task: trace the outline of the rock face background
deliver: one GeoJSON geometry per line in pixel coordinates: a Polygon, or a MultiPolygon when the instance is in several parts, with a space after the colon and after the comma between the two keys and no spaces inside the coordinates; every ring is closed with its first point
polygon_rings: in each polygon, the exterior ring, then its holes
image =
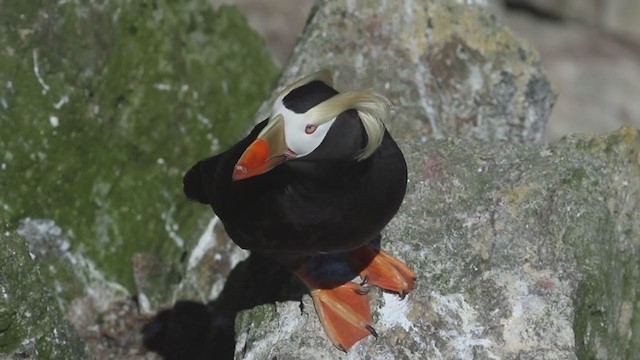
{"type": "MultiPolygon", "coordinates": [[[[573,3],[572,7],[593,10],[596,3],[602,8],[594,12],[599,16],[606,17],[610,8],[624,8],[625,17],[636,19],[633,25],[619,23],[614,27],[606,27],[592,21],[581,20],[576,18],[580,11],[570,11],[565,7],[565,11],[554,13],[544,7],[532,8],[539,16],[531,17],[531,11],[515,11],[505,12],[503,18],[506,24],[515,32],[527,38],[540,54],[546,72],[560,95],[546,129],[544,139],[550,141],[556,141],[568,133],[607,133],[625,124],[640,128],[640,105],[637,100],[640,94],[640,34],[637,30],[640,16],[640,4],[636,1],[578,1],[573,3]]],[[[532,3],[568,3],[570,1],[545,1],[532,3]]]]}
{"type": "Polygon", "coordinates": [[[609,136],[576,136],[552,146],[531,144],[541,139],[556,96],[532,47],[514,36],[487,7],[488,3],[417,0],[401,2],[319,1],[274,90],[275,68],[258,38],[234,9],[223,7],[214,11],[203,1],[195,0],[178,5],[112,0],[99,4],[2,2],[0,34],[0,65],[0,93],[0,176],[2,220],[0,274],[0,352],[12,358],[88,358],[138,359],[159,357],[143,348],[141,342],[169,359],[200,358],[383,358],[416,356],[430,358],[629,358],[640,349],[640,311],[637,291],[639,242],[638,195],[639,142],[637,131],[629,127],[609,136]],[[207,209],[185,201],[180,194],[180,176],[195,160],[210,155],[236,140],[253,120],[261,119],[277,89],[296,77],[323,66],[333,70],[338,89],[373,88],[389,97],[397,107],[389,126],[406,153],[412,172],[405,205],[386,231],[383,247],[418,270],[418,289],[404,301],[375,291],[370,294],[380,339],[366,339],[346,356],[331,347],[321,331],[310,300],[300,283],[275,266],[236,247],[207,209]]]}
{"type": "Polygon", "coordinates": [[[575,0],[506,0],[505,2],[509,5],[517,7],[529,7],[547,15],[561,18],[576,19],[622,36],[636,39],[640,38],[640,25],[637,20],[640,13],[640,3],[634,1],[624,0],[611,0],[607,1],[589,0],[585,1],[575,0]]]}
{"type": "MultiPolygon", "coordinates": [[[[543,134],[543,140],[553,142],[570,133],[608,133],[625,124],[640,128],[640,108],[637,100],[640,96],[640,34],[638,30],[640,14],[638,2],[632,0],[586,1],[504,0],[492,0],[475,2],[489,7],[516,34],[528,40],[539,53],[545,71],[556,91],[560,94],[543,134]]],[[[271,52],[281,63],[287,59],[304,24],[300,19],[306,19],[314,0],[270,0],[270,10],[266,11],[259,3],[249,0],[213,0],[214,4],[233,3],[248,17],[250,25],[264,36],[271,52]],[[280,17],[286,17],[289,21],[283,22],[280,17]]]]}
{"type": "Polygon", "coordinates": [[[330,1],[320,3],[307,24],[303,38],[299,41],[280,78],[280,86],[315,69],[325,67],[333,70],[336,83],[345,88],[371,88],[389,97],[399,114],[386,123],[397,138],[441,138],[445,136],[466,136],[491,140],[508,140],[520,142],[532,142],[540,139],[555,96],[541,71],[539,57],[526,43],[518,41],[506,28],[498,23],[496,17],[479,6],[455,6],[445,1],[361,2],[330,1]]]}
{"type": "Polygon", "coordinates": [[[418,274],[416,289],[402,301],[395,295],[370,291],[378,339],[371,337],[357,344],[346,355],[335,349],[325,337],[309,296],[304,297],[301,311],[298,302],[285,302],[259,306],[241,314],[236,325],[238,340],[235,356],[242,359],[290,359],[305,358],[366,359],[418,358],[433,359],[613,359],[632,358],[638,349],[638,290],[635,282],[640,270],[638,259],[639,239],[636,232],[640,225],[640,135],[636,129],[626,128],[607,137],[575,136],[554,145],[523,146],[511,143],[494,144],[459,139],[430,142],[426,145],[414,140],[403,146],[410,167],[409,188],[404,205],[384,233],[382,248],[397,255],[418,274]]]}

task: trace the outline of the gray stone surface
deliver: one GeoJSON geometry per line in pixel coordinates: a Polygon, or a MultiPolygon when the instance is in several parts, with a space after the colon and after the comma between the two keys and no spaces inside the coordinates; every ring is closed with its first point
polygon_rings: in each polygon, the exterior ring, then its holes
{"type": "MultiPolygon", "coordinates": [[[[0,121],[1,175],[0,205],[10,222],[6,235],[0,235],[1,254],[12,254],[0,263],[0,351],[22,357],[87,358],[86,351],[67,322],[78,328],[92,353],[101,358],[133,359],[154,358],[140,347],[140,329],[148,316],[180,299],[222,300],[205,310],[247,309],[237,316],[237,356],[249,358],[343,358],[324,337],[308,297],[290,302],[301,294],[300,284],[288,279],[272,296],[271,305],[246,305],[237,300],[263,296],[252,269],[244,260],[248,255],[231,243],[219,222],[208,220],[209,209],[179,200],[179,176],[195,160],[235,140],[270,80],[274,70],[257,41],[232,9],[213,14],[188,6],[179,11],[141,6],[126,12],[125,2],[89,3],[58,2],[38,8],[27,2],[3,2],[1,36],[0,65],[15,72],[0,72],[0,121]],[[19,225],[35,259],[30,261],[24,241],[12,234],[19,225]],[[215,59],[228,61],[219,68],[210,66],[215,59]],[[202,29],[182,36],[194,23],[202,29]],[[216,57],[221,48],[235,55],[216,57]],[[179,124],[177,131],[159,124],[179,124]]],[[[383,246],[418,270],[418,289],[404,301],[375,291],[370,294],[381,339],[361,342],[347,357],[439,357],[572,358],[579,357],[612,358],[630,356],[640,347],[636,282],[638,249],[637,134],[629,129],[612,136],[572,138],[553,147],[482,143],[467,138],[528,143],[538,140],[555,98],[534,51],[515,37],[480,6],[443,1],[321,1],[279,84],[323,66],[335,71],[338,89],[375,88],[397,104],[390,126],[411,160],[412,182],[403,210],[390,226],[383,246]],[[458,135],[467,140],[431,140],[458,135]]],[[[210,322],[224,331],[232,327],[234,317],[223,314],[210,322]]],[[[283,276],[263,272],[258,282],[283,276]]]]}
{"type": "MultiPolygon", "coordinates": [[[[516,33],[528,39],[540,53],[544,68],[559,95],[545,130],[544,141],[555,141],[570,133],[606,133],[614,130],[625,124],[640,128],[640,50],[640,46],[587,25],[573,21],[557,22],[539,19],[522,12],[509,12],[504,14],[503,21],[516,33]]],[[[640,25],[640,12],[637,16],[640,25]]]]}
{"type": "Polygon", "coordinates": [[[263,305],[241,313],[236,324],[237,340],[236,359],[269,359],[328,358],[363,359],[419,358],[430,359],[612,359],[633,358],[640,349],[640,297],[637,286],[640,276],[640,137],[636,129],[624,128],[609,136],[573,136],[553,145],[529,146],[505,143],[493,144],[465,139],[432,141],[425,144],[415,141],[403,145],[410,169],[408,194],[399,213],[385,231],[382,248],[406,262],[418,275],[416,288],[403,302],[394,295],[370,292],[378,338],[370,337],[359,343],[346,355],[334,348],[324,335],[309,297],[304,295],[301,312],[299,302],[280,302],[273,305],[263,305]]]}
{"type": "Polygon", "coordinates": [[[90,355],[85,346],[80,340],[76,332],[61,312],[51,287],[49,283],[43,280],[34,254],[30,252],[28,246],[22,238],[2,223],[0,237],[0,359],[4,354],[10,358],[21,359],[89,359],[90,355]]]}
{"type": "MultiPolygon", "coordinates": [[[[537,53],[525,42],[520,41],[483,6],[449,2],[440,0],[382,1],[361,2],[342,0],[317,2],[302,37],[285,67],[279,81],[280,88],[298,77],[322,68],[327,68],[333,71],[339,89],[374,89],[390,98],[396,109],[396,115],[387,124],[398,138],[441,138],[445,136],[465,136],[493,140],[508,140],[518,142],[531,142],[539,140],[556,97],[542,71],[537,53]]],[[[259,113],[263,116],[268,112],[271,101],[266,101],[259,113]]]]}
{"type": "MultiPolygon", "coordinates": [[[[475,3],[490,5],[490,9],[516,34],[529,41],[540,54],[544,70],[559,95],[544,132],[543,141],[555,142],[563,136],[573,133],[605,133],[613,131],[623,125],[640,126],[640,117],[638,108],[640,92],[640,47],[638,37],[621,36],[619,31],[579,18],[586,10],[593,12],[594,1],[573,1],[573,6],[579,7],[573,12],[566,7],[567,1],[551,1],[517,0],[510,2],[528,4],[546,3],[546,7],[566,5],[563,13],[551,12],[557,19],[542,18],[526,8],[508,10],[504,8],[505,0],[492,0],[475,3]]],[[[246,15],[253,26],[265,39],[274,57],[282,61],[287,59],[297,38],[303,30],[303,24],[299,19],[306,19],[313,1],[275,0],[269,2],[270,7],[267,11],[263,5],[250,0],[214,0],[214,3],[233,2],[246,15]],[[282,22],[283,15],[294,21],[282,22]],[[286,30],[281,29],[286,22],[286,30]]],[[[600,7],[634,7],[635,1],[599,1],[600,7]]],[[[632,19],[631,24],[640,24],[640,11],[625,11],[625,18],[632,19]]],[[[599,16],[608,17],[604,11],[599,16]]],[[[537,7],[545,13],[545,7],[537,7]]]]}
{"type": "Polygon", "coordinates": [[[544,13],[563,18],[576,19],[617,34],[621,36],[628,37],[640,42],[640,22],[637,21],[640,16],[640,2],[633,0],[608,0],[604,1],[600,0],[503,0],[507,3],[532,7],[544,13]]]}
{"type": "MultiPolygon", "coordinates": [[[[108,280],[102,270],[97,268],[94,262],[71,248],[70,241],[62,229],[53,220],[37,219],[24,219],[20,224],[16,233],[23,238],[14,240],[26,242],[31,256],[33,270],[21,264],[3,267],[6,281],[15,281],[19,271],[32,271],[38,275],[42,284],[36,284],[52,294],[44,294],[27,282],[21,289],[25,297],[32,298],[32,302],[41,301],[48,302],[47,311],[40,314],[37,319],[29,314],[31,305],[20,308],[12,306],[18,302],[0,304],[0,311],[14,311],[17,317],[28,319],[23,325],[32,332],[40,327],[40,323],[52,323],[56,332],[65,330],[71,324],[75,330],[71,334],[75,342],[83,341],[92,356],[98,359],[154,359],[141,346],[141,328],[148,319],[140,315],[141,300],[135,301],[126,288],[119,284],[108,280]]],[[[158,284],[155,288],[156,292],[168,292],[166,284],[158,284]]],[[[34,354],[29,354],[29,358],[50,358],[46,356],[38,357],[34,354]]],[[[78,358],[85,359],[91,355],[87,354],[78,358]]],[[[67,358],[55,356],[51,358],[67,358]]]]}
{"type": "Polygon", "coordinates": [[[271,53],[277,64],[281,66],[287,61],[307,21],[310,10],[316,0],[274,0],[266,1],[244,0],[210,0],[216,7],[224,4],[233,5],[246,16],[250,26],[263,37],[271,53]]]}

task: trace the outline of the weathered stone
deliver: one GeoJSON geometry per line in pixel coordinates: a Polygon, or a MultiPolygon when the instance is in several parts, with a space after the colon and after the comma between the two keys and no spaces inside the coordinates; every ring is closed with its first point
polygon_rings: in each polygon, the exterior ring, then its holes
{"type": "Polygon", "coordinates": [[[554,22],[533,17],[526,13],[512,11],[504,13],[504,21],[515,32],[529,39],[541,56],[545,71],[560,95],[545,129],[544,140],[549,141],[556,141],[568,133],[609,133],[626,124],[635,127],[640,127],[640,77],[640,48],[627,41],[622,41],[620,37],[602,31],[578,22],[554,22]]]}
{"type": "MultiPolygon", "coordinates": [[[[140,315],[145,305],[142,300],[136,302],[126,289],[119,284],[108,281],[91,260],[73,251],[65,234],[52,220],[26,219],[21,222],[17,231],[28,243],[30,253],[37,264],[42,282],[52,287],[54,296],[52,306],[64,313],[67,319],[78,333],[79,339],[83,341],[96,358],[127,359],[139,359],[146,358],[141,343],[141,329],[147,319],[140,315]]],[[[153,289],[156,293],[167,292],[172,288],[162,282],[153,289]]],[[[18,275],[8,270],[6,276],[12,278],[18,275]]],[[[6,304],[0,304],[0,309],[5,309],[6,304]]],[[[13,311],[9,305],[8,311],[13,311]]]]}
{"type": "MultiPolygon", "coordinates": [[[[327,68],[333,71],[338,89],[344,90],[372,88],[389,97],[396,109],[396,115],[387,124],[397,138],[438,138],[461,135],[490,140],[507,140],[519,142],[532,142],[540,139],[544,126],[556,97],[541,70],[539,57],[529,45],[513,36],[484,6],[453,3],[441,0],[369,1],[326,0],[319,1],[311,16],[304,33],[285,68],[279,82],[281,88],[296,78],[321,68],[327,68]]],[[[259,111],[261,120],[268,113],[277,90],[259,111]]]]}
{"type": "Polygon", "coordinates": [[[74,329],[64,317],[58,306],[58,302],[52,294],[50,284],[42,279],[37,263],[34,259],[34,255],[30,253],[24,239],[3,226],[0,236],[0,354],[6,354],[12,358],[71,359],[87,359],[91,357],[74,329]]]}
{"type": "Polygon", "coordinates": [[[235,5],[241,13],[246,17],[250,26],[263,37],[269,49],[277,64],[281,65],[285,63],[289,57],[306,23],[310,10],[316,0],[274,0],[266,1],[244,0],[211,0],[215,7],[224,4],[235,5]]]}
{"type": "Polygon", "coordinates": [[[608,136],[573,136],[553,145],[526,146],[517,144],[480,142],[464,139],[406,143],[403,147],[410,169],[408,192],[401,210],[385,231],[382,247],[408,264],[418,275],[417,288],[403,301],[393,294],[370,293],[378,339],[370,337],[359,343],[346,355],[334,348],[326,338],[308,296],[304,296],[302,313],[298,302],[279,302],[275,305],[263,305],[240,313],[236,325],[237,338],[236,359],[357,358],[387,359],[394,358],[457,359],[481,358],[524,359],[633,358],[640,348],[640,296],[637,285],[640,280],[640,136],[636,129],[624,128],[608,136]]]}
{"type": "Polygon", "coordinates": [[[180,256],[195,241],[204,210],[187,202],[181,191],[181,178],[189,164],[236,141],[248,125],[255,110],[275,81],[276,71],[262,42],[235,9],[225,6],[214,12],[206,0],[183,2],[141,2],[124,0],[94,1],[2,1],[0,16],[0,98],[0,209],[14,227],[24,217],[52,219],[66,232],[73,247],[89,258],[112,279],[132,289],[131,257],[134,253],[147,251],[173,266],[181,267],[180,256]]]}
{"type": "Polygon", "coordinates": [[[140,305],[140,309],[143,314],[151,314],[156,312],[160,307],[168,302],[175,288],[180,281],[180,274],[176,268],[164,262],[157,256],[147,253],[135,253],[132,259],[132,267],[135,285],[137,293],[137,298],[140,305]]]}
{"type": "Polygon", "coordinates": [[[618,34],[632,39],[636,41],[640,41],[640,24],[639,20],[640,8],[640,2],[632,0],[608,0],[604,1],[600,0],[504,0],[504,2],[513,6],[527,6],[549,15],[561,18],[572,19],[577,19],[618,34]]]}
{"type": "MultiPolygon", "coordinates": [[[[19,225],[17,231],[27,242],[30,252],[39,265],[41,277],[46,282],[52,285],[59,309],[67,312],[80,299],[88,300],[94,311],[84,312],[83,317],[92,314],[94,319],[98,316],[98,312],[107,308],[109,303],[122,300],[128,296],[128,291],[119,284],[107,281],[103,272],[97,269],[94,262],[72,250],[69,240],[61,228],[57,226],[55,222],[49,219],[32,219],[28,218],[22,220],[19,225]]],[[[72,316],[70,319],[75,326],[76,323],[72,316]]]]}
{"type": "Polygon", "coordinates": [[[248,257],[249,252],[236,246],[226,233],[223,225],[215,215],[210,221],[194,248],[190,252],[187,262],[187,269],[184,277],[173,293],[173,299],[190,299],[205,302],[217,298],[220,294],[231,271],[237,264],[248,257]]]}

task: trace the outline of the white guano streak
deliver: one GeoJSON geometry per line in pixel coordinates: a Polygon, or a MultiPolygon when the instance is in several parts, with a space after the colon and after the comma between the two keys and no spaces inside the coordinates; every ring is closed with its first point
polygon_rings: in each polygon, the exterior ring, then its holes
{"type": "MultiPolygon", "coordinates": [[[[428,90],[426,86],[426,77],[427,69],[425,65],[421,62],[419,54],[416,53],[412,58],[416,66],[414,81],[419,94],[419,103],[429,121],[434,139],[443,138],[444,136],[442,132],[437,126],[436,120],[438,115],[434,108],[432,101],[428,98],[428,90]]],[[[410,1],[405,1],[404,4],[403,10],[405,14],[405,23],[411,26],[414,24],[414,3],[410,1]]],[[[419,49],[415,35],[409,35],[409,41],[412,49],[419,49]]]]}
{"type": "Polygon", "coordinates": [[[44,81],[40,73],[38,61],[38,54],[37,49],[34,49],[32,55],[33,53],[33,59],[34,73],[38,81],[42,87],[43,89],[43,94],[45,94],[49,91],[49,87],[44,81]]]}
{"type": "Polygon", "coordinates": [[[193,250],[189,258],[188,265],[188,270],[193,269],[201,260],[209,249],[216,245],[216,237],[214,231],[215,226],[219,220],[218,216],[214,216],[210,221],[205,231],[200,237],[196,246],[193,250]]]}

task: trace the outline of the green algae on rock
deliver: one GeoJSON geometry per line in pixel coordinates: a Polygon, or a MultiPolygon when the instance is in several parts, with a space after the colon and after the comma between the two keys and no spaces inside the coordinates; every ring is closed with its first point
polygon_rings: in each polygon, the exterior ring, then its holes
{"type": "Polygon", "coordinates": [[[0,234],[0,289],[0,353],[12,354],[17,358],[66,359],[86,359],[90,357],[84,345],[79,339],[76,333],[64,317],[55,298],[51,292],[51,286],[41,278],[37,263],[32,257],[24,240],[16,234],[7,230],[3,230],[0,234]]]}
{"type": "Polygon", "coordinates": [[[13,226],[25,217],[53,219],[69,236],[73,249],[89,257],[112,279],[132,288],[131,257],[135,252],[146,251],[165,258],[167,262],[180,266],[180,255],[197,235],[196,223],[204,210],[186,203],[181,192],[181,175],[193,161],[235,142],[248,125],[255,110],[275,79],[276,71],[260,39],[234,8],[224,7],[215,12],[206,0],[183,2],[141,2],[128,0],[64,2],[3,1],[0,16],[0,172],[0,188],[5,189],[0,196],[0,209],[13,226]]]}

